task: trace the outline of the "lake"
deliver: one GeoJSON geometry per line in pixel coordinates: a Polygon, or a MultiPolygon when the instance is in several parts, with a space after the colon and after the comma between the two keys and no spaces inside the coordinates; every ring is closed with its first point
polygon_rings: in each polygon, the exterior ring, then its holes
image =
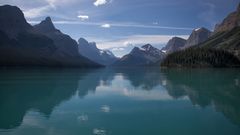
{"type": "Polygon", "coordinates": [[[240,73],[239,69],[169,69],[147,68],[117,68],[95,69],[19,69],[0,69],[0,135],[105,135],[208,135],[240,135],[240,73]]]}

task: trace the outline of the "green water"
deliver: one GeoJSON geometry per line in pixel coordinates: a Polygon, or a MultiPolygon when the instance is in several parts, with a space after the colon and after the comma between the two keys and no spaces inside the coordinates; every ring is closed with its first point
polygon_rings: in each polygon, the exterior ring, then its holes
{"type": "Polygon", "coordinates": [[[0,135],[240,135],[240,69],[174,69],[155,69],[131,68],[129,69],[101,69],[91,70],[69,69],[1,69],[0,72],[0,135]]]}

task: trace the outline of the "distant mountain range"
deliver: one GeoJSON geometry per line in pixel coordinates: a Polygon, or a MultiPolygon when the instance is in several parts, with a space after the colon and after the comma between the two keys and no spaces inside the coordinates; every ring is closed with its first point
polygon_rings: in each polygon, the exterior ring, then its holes
{"type": "Polygon", "coordinates": [[[167,55],[193,46],[196,46],[205,41],[210,37],[212,33],[211,31],[206,29],[207,28],[197,28],[199,29],[194,29],[191,34],[187,40],[179,37],[174,37],[168,41],[168,42],[165,47],[164,47],[160,50],[156,48],[155,48],[149,44],[145,45],[140,48],[136,47],[128,54],[124,56],[119,60],[112,65],[117,66],[139,66],[156,65],[154,66],[160,65],[167,55]]]}
{"type": "Polygon", "coordinates": [[[166,56],[165,53],[149,44],[146,44],[140,48],[138,47],[134,47],[130,53],[124,56],[113,64],[113,66],[144,66],[151,65],[156,62],[160,60],[163,60],[165,57],[166,56]]]}
{"type": "Polygon", "coordinates": [[[229,14],[223,21],[223,22],[217,25],[212,35],[205,41],[197,45],[181,51],[173,53],[167,56],[167,58],[163,61],[162,66],[173,67],[228,67],[240,67],[240,60],[239,62],[240,56],[240,4],[236,11],[233,11],[235,12],[229,14]]]}
{"type": "Polygon", "coordinates": [[[78,41],[79,53],[84,56],[90,59],[91,60],[103,65],[108,66],[112,64],[116,61],[119,59],[112,53],[112,52],[108,50],[104,50],[98,49],[95,42],[89,42],[83,38],[80,38],[78,41]]]}

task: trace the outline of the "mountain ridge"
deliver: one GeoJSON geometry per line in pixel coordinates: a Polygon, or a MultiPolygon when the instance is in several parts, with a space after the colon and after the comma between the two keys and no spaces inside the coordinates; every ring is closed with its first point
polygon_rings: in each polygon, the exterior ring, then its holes
{"type": "Polygon", "coordinates": [[[137,47],[134,47],[129,54],[126,55],[121,58],[112,65],[115,66],[146,66],[151,65],[156,62],[165,58],[165,53],[149,44],[148,44],[141,46],[141,48],[137,47]]]}
{"type": "MultiPolygon", "coordinates": [[[[53,29],[53,33],[40,31],[40,29],[35,29],[35,27],[28,24],[21,10],[15,6],[5,5],[0,7],[0,44],[1,42],[0,49],[0,66],[42,66],[61,67],[65,66],[70,67],[100,67],[101,65],[94,62],[78,54],[77,47],[77,42],[75,45],[76,49],[76,53],[71,53],[71,48],[68,44],[63,42],[64,39],[62,37],[58,38],[60,40],[56,42],[56,40],[54,37],[62,36],[62,33],[58,29],[53,29]]],[[[51,19],[47,17],[41,25],[51,22],[51,19]]],[[[64,35],[65,39],[70,39],[74,44],[74,40],[69,37],[68,35],[64,35]]],[[[52,27],[55,28],[53,24],[52,23],[52,27]]]]}

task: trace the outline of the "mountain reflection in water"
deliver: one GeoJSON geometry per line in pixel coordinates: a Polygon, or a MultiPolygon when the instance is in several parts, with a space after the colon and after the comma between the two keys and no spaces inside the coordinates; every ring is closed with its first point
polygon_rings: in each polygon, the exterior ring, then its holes
{"type": "MultiPolygon", "coordinates": [[[[46,119],[50,119],[51,116],[56,107],[58,107],[67,102],[76,98],[80,102],[84,102],[88,98],[93,100],[89,100],[89,101],[97,103],[99,99],[94,100],[95,98],[93,97],[101,97],[106,100],[111,98],[111,104],[116,105],[121,104],[118,102],[124,102],[129,99],[136,101],[146,101],[185,100],[190,101],[192,105],[201,107],[203,109],[210,106],[217,112],[221,112],[232,124],[240,126],[240,72],[236,69],[193,69],[189,70],[183,69],[176,69],[136,68],[134,69],[123,68],[97,69],[92,70],[72,69],[8,69],[1,69],[0,74],[0,130],[16,129],[22,125],[25,115],[31,112],[40,112],[46,119]]],[[[110,113],[114,110],[111,105],[104,104],[99,107],[99,113],[110,113]]],[[[88,115],[84,113],[77,117],[83,122],[91,119],[88,115]]],[[[90,104],[89,108],[93,107],[90,104]]]]}

